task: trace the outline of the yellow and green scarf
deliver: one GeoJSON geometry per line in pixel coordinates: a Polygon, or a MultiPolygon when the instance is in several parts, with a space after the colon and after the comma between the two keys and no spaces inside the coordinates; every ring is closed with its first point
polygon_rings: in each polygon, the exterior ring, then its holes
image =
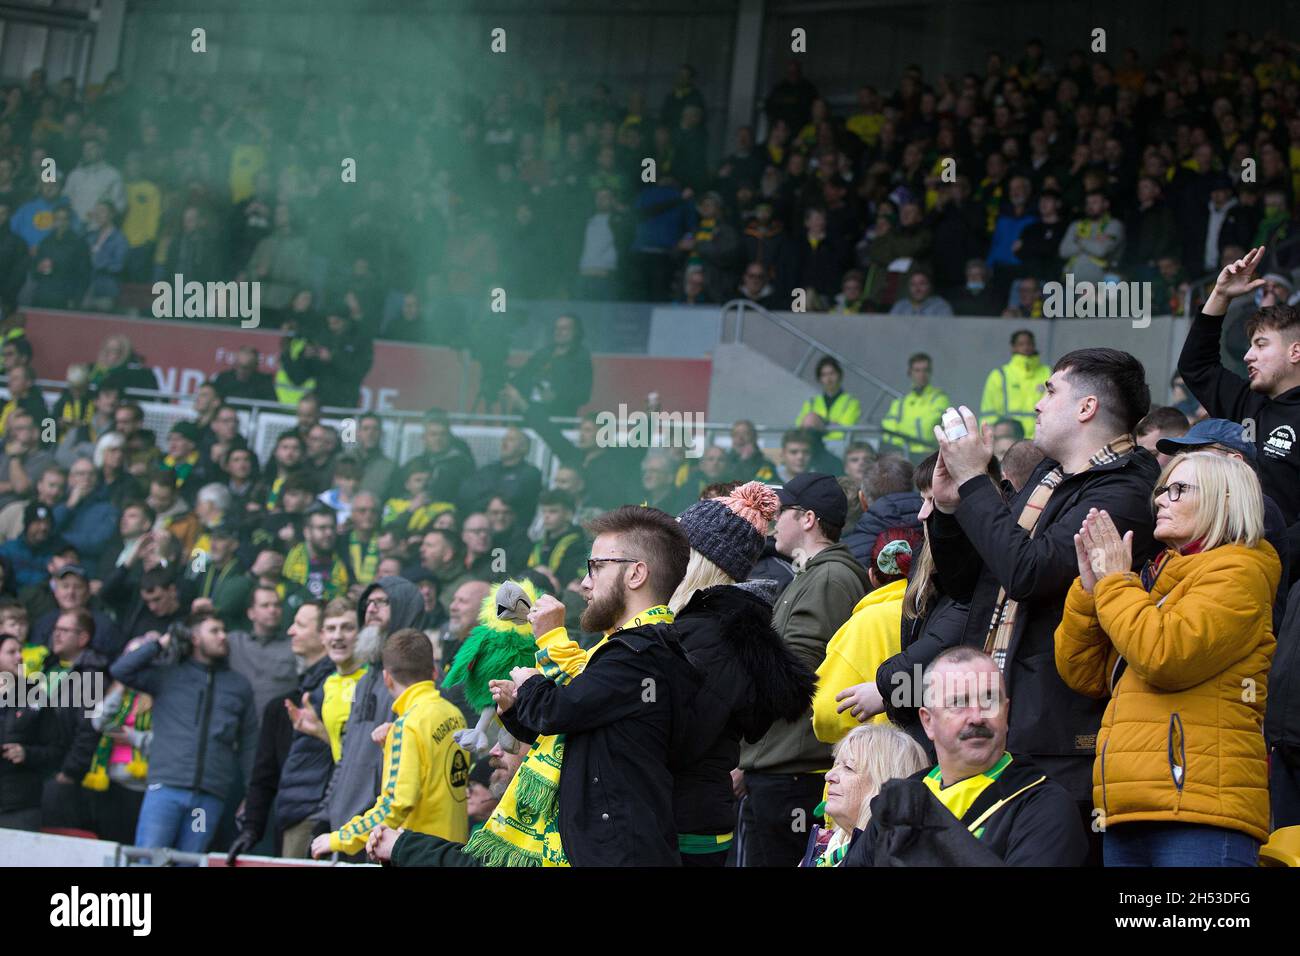
{"type": "MultiPolygon", "coordinates": [[[[558,804],[559,784],[564,751],[564,734],[537,737],[487,824],[473,834],[463,850],[485,866],[516,866],[523,867],[570,866],[560,841],[558,804]]],[[[537,655],[538,668],[543,676],[563,686],[580,673],[591,656],[617,631],[646,625],[672,623],[675,617],[666,605],[657,605],[642,612],[609,633],[577,660],[579,665],[567,671],[556,664],[546,649],[539,649],[537,655]]]]}
{"type": "MultiPolygon", "coordinates": [[[[105,726],[93,756],[90,768],[81,781],[82,787],[95,791],[107,791],[110,783],[108,768],[111,755],[115,743],[108,735],[107,731],[122,728],[131,712],[143,695],[136,691],[127,689],[123,693],[117,709],[111,719],[105,726]]],[[[131,759],[126,765],[128,773],[136,779],[143,779],[147,776],[148,763],[141,751],[133,747],[131,759]]],[[[151,730],[151,709],[143,706],[135,717],[135,729],[142,732],[151,730]]]]}

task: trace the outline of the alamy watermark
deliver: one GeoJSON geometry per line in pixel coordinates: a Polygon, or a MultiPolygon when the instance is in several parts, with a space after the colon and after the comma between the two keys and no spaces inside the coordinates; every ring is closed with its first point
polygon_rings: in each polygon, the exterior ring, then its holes
{"type": "Polygon", "coordinates": [[[1049,318],[1130,318],[1135,329],[1147,328],[1151,324],[1152,290],[1150,282],[1111,280],[1098,282],[1085,280],[1076,282],[1072,273],[1066,273],[1064,283],[1054,280],[1043,285],[1043,316],[1049,318]]]}
{"type": "Polygon", "coordinates": [[[155,318],[241,319],[241,328],[248,329],[257,328],[260,324],[260,283],[256,281],[201,282],[195,281],[186,282],[182,274],[175,274],[171,281],[158,281],[153,284],[152,291],[155,297],[152,306],[152,313],[155,318]]]}
{"type": "Polygon", "coordinates": [[[56,676],[52,682],[49,675],[39,673],[20,678],[8,673],[0,674],[0,708],[43,708],[80,709],[86,718],[96,718],[102,716],[105,693],[105,680],[103,672],[86,672],[73,671],[56,676]]]}
{"type": "Polygon", "coordinates": [[[705,416],[698,412],[659,412],[629,411],[627,404],[619,404],[617,412],[603,411],[596,414],[597,433],[596,442],[598,447],[685,448],[685,458],[698,458],[702,456],[706,441],[705,416]]]}

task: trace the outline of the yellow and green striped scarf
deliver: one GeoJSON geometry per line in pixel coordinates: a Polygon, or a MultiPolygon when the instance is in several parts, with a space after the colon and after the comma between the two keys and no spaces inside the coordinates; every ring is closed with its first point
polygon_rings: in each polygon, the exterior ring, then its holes
{"type": "MultiPolygon", "coordinates": [[[[133,709],[144,695],[128,688],[123,693],[117,709],[109,722],[105,724],[89,769],[81,781],[82,787],[95,791],[106,791],[109,786],[108,766],[115,742],[108,736],[108,731],[122,728],[133,709]]],[[[131,759],[127,765],[128,772],[136,779],[143,779],[147,776],[148,763],[143,754],[133,746],[131,759]]],[[[135,729],[144,732],[151,729],[151,708],[142,706],[135,716],[135,729]]]]}
{"type": "MultiPolygon", "coordinates": [[[[559,782],[564,750],[564,734],[537,737],[494,812],[484,826],[472,834],[464,850],[485,866],[518,866],[523,867],[570,866],[560,841],[558,805],[559,782]]],[[[561,685],[566,684],[580,673],[591,656],[617,631],[646,625],[671,623],[675,616],[664,604],[645,610],[609,633],[566,669],[558,666],[547,649],[539,648],[537,655],[538,668],[543,676],[561,685]]]]}

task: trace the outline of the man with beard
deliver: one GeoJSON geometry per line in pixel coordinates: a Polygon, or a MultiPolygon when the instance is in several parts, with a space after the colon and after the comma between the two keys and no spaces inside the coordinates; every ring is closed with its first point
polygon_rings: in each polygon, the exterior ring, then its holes
{"type": "Polygon", "coordinates": [[[370,667],[356,687],[352,705],[342,732],[341,753],[322,806],[327,826],[316,833],[336,830],[372,804],[378,791],[383,749],[370,738],[376,727],[391,720],[393,697],[382,682],[381,658],[386,635],[414,626],[423,612],[423,603],[419,590],[403,577],[386,576],[380,578],[363,592],[356,612],[360,628],[354,657],[370,667]]]}
{"type": "Polygon", "coordinates": [[[149,755],[148,789],[139,816],[134,844],[143,847],[170,847],[189,852],[206,852],[221,818],[225,800],[241,771],[243,780],[250,779],[257,743],[257,721],[253,706],[253,690],[244,676],[227,667],[228,645],[224,625],[212,611],[193,613],[183,625],[160,636],[151,631],[151,639],[119,659],[111,668],[112,677],[128,687],[152,695],[152,738],[149,755]],[[169,653],[178,636],[190,647],[184,657],[169,653]],[[202,827],[193,825],[200,817],[208,823],[202,827]]]}
{"type": "Polygon", "coordinates": [[[605,636],[583,655],[580,672],[572,674],[550,655],[550,650],[572,652],[577,645],[555,643],[562,634],[566,610],[560,601],[544,596],[534,604],[528,616],[538,640],[538,669],[514,668],[510,680],[489,682],[504,725],[518,739],[535,741],[529,784],[542,784],[504,797],[496,815],[475,837],[510,841],[494,823],[502,816],[534,821],[529,805],[543,786],[559,799],[543,802],[531,832],[543,838],[539,862],[575,866],[681,866],[673,804],[673,765],[687,756],[691,702],[702,683],[702,675],[688,662],[672,629],[659,626],[673,622],[667,603],[686,572],[691,546],[676,519],[656,509],[626,505],[591,522],[594,539],[583,590],[589,606],[582,616],[582,629],[605,636]],[[546,838],[548,832],[558,833],[559,847],[546,838]]]}
{"type": "Polygon", "coordinates": [[[1006,751],[1010,699],[1005,694],[1002,674],[991,657],[971,647],[956,647],[940,653],[926,671],[921,721],[925,732],[935,745],[937,765],[921,771],[875,798],[871,823],[853,844],[845,860],[845,866],[935,865],[941,839],[951,853],[943,861],[967,866],[1081,866],[1087,855],[1087,838],[1070,794],[1025,758],[1006,751]],[[922,788],[948,812],[934,808],[931,800],[913,801],[897,797],[922,788]],[[923,812],[925,824],[909,815],[923,812]],[[912,828],[910,837],[902,835],[905,828],[912,828]]]}

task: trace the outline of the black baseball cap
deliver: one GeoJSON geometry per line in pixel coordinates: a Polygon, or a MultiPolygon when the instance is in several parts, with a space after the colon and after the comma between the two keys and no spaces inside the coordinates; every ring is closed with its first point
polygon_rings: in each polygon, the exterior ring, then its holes
{"type": "Polygon", "coordinates": [[[85,581],[89,581],[89,576],[85,568],[78,564],[68,564],[59,569],[55,576],[56,578],[60,579],[70,574],[74,574],[85,581]]]}
{"type": "Polygon", "coordinates": [[[24,526],[29,525],[35,521],[42,521],[53,522],[52,512],[46,505],[33,501],[26,506],[24,513],[24,526]]]}
{"type": "Polygon", "coordinates": [[[823,473],[805,472],[775,490],[782,507],[795,506],[814,512],[818,518],[832,525],[843,527],[847,516],[847,498],[835,477],[823,473]]]}

